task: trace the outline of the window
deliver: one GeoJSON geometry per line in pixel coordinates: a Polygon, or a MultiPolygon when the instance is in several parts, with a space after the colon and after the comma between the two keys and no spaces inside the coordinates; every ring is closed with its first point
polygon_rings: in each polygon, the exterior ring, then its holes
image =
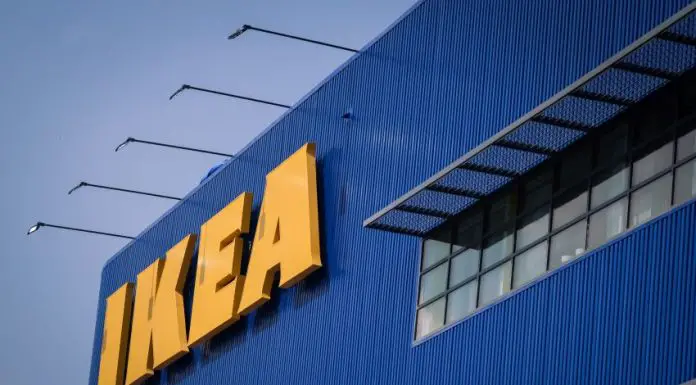
{"type": "Polygon", "coordinates": [[[676,169],[675,191],[674,198],[675,204],[681,204],[691,199],[696,196],[696,160],[693,160],[676,169]]]}
{"type": "Polygon", "coordinates": [[[640,189],[631,195],[631,216],[630,214],[631,227],[637,226],[658,215],[667,211],[671,204],[672,175],[668,174],[640,189]]]}
{"type": "Polygon", "coordinates": [[[677,161],[685,159],[691,155],[696,153],[696,130],[695,130],[679,138],[677,147],[677,161]]]}
{"type": "Polygon", "coordinates": [[[669,167],[672,163],[673,153],[673,143],[671,142],[656,150],[636,162],[633,167],[632,180],[632,185],[634,186],[638,185],[653,176],[669,167]]]}
{"type": "Polygon", "coordinates": [[[588,205],[588,196],[587,191],[578,192],[572,191],[568,195],[559,199],[558,205],[553,212],[553,230],[557,229],[577,218],[581,215],[586,213],[588,205]]]}
{"type": "Polygon", "coordinates": [[[422,308],[418,311],[416,333],[417,338],[421,338],[442,327],[444,323],[445,301],[444,298],[422,308]]]}
{"type": "Polygon", "coordinates": [[[426,269],[436,264],[445,258],[450,254],[450,245],[451,244],[437,240],[432,239],[424,241],[423,260],[423,264],[422,269],[426,269]]]}
{"type": "Polygon", "coordinates": [[[615,169],[597,178],[597,182],[592,189],[591,194],[591,207],[595,208],[617,196],[626,190],[628,183],[628,168],[622,165],[615,169]]]}
{"type": "Polygon", "coordinates": [[[517,288],[532,280],[546,271],[548,242],[542,242],[542,243],[517,256],[514,261],[514,267],[513,286],[517,288]]]}
{"type": "Polygon", "coordinates": [[[512,267],[512,262],[508,262],[483,275],[481,279],[480,296],[479,300],[480,305],[484,305],[510,291],[510,278],[512,267]]]}
{"type": "Polygon", "coordinates": [[[626,219],[627,199],[624,198],[616,202],[592,215],[589,222],[589,235],[588,244],[591,249],[601,245],[625,231],[626,227],[626,219]]]}
{"type": "Polygon", "coordinates": [[[449,284],[450,287],[454,287],[465,280],[475,275],[479,270],[480,251],[475,249],[469,249],[452,258],[451,262],[449,284]]]}
{"type": "Polygon", "coordinates": [[[519,250],[531,244],[539,239],[544,235],[548,233],[549,227],[549,219],[548,208],[544,207],[532,215],[522,220],[519,226],[521,228],[517,231],[516,240],[516,249],[519,250]]]}
{"type": "Polygon", "coordinates": [[[584,253],[586,241],[587,221],[583,219],[579,222],[573,225],[551,238],[551,248],[549,264],[549,269],[555,269],[584,253]]]}
{"type": "Polygon", "coordinates": [[[443,263],[443,264],[424,274],[421,279],[419,303],[423,303],[428,301],[445,291],[447,282],[447,263],[443,263]]]}
{"type": "Polygon", "coordinates": [[[486,241],[486,245],[483,251],[483,268],[489,267],[504,259],[507,256],[513,252],[513,233],[509,229],[494,236],[486,241]]]}
{"type": "Polygon", "coordinates": [[[447,300],[447,323],[450,323],[460,319],[471,313],[476,309],[477,295],[477,281],[473,281],[450,293],[447,300]]]}
{"type": "MultiPolygon", "coordinates": [[[[625,232],[629,228],[634,228],[667,211],[673,206],[696,198],[696,130],[683,132],[684,124],[671,124],[677,117],[676,111],[665,111],[648,119],[642,118],[639,111],[637,116],[625,119],[613,129],[601,129],[581,139],[562,154],[493,194],[490,199],[484,198],[459,217],[448,221],[423,243],[415,334],[417,339],[464,318],[513,290],[527,285],[548,271],[556,269],[625,232]]],[[[693,110],[692,118],[696,118],[696,103],[691,103],[693,110]]]]}

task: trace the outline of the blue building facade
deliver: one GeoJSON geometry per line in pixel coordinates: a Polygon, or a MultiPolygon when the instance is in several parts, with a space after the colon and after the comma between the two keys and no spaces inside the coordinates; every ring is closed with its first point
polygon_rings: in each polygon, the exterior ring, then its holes
{"type": "MultiPolygon", "coordinates": [[[[584,384],[679,384],[696,378],[696,203],[691,200],[628,232],[491,305],[418,341],[414,341],[422,238],[365,228],[362,221],[507,126],[688,5],[688,0],[584,0],[569,2],[542,0],[530,2],[426,0],[418,3],[390,28],[329,77],[224,166],[105,264],[102,275],[90,383],[97,385],[106,298],[124,283],[136,281],[136,275],[189,233],[198,233],[201,225],[244,191],[254,192],[254,210],[258,212],[266,174],[306,142],[316,142],[323,268],[289,290],[274,290],[271,301],[147,381],[153,384],[584,384]],[[349,110],[353,118],[341,118],[349,110]]],[[[188,283],[185,295],[186,310],[190,309],[192,285],[188,283]]],[[[696,29],[696,17],[689,22],[696,29]]]]}

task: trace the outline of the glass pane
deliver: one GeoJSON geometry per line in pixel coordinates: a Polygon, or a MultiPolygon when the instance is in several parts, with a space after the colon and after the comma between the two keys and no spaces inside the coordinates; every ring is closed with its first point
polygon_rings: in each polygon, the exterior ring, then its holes
{"type": "Polygon", "coordinates": [[[634,186],[643,182],[659,172],[664,170],[672,164],[673,150],[673,143],[671,142],[658,149],[642,158],[634,163],[632,173],[632,185],[634,186]]]}
{"type": "Polygon", "coordinates": [[[552,238],[551,243],[551,248],[549,266],[550,271],[555,269],[584,253],[585,248],[587,225],[586,219],[570,227],[552,238]]]}
{"type": "Polygon", "coordinates": [[[417,314],[417,323],[416,338],[419,339],[442,327],[444,324],[445,302],[445,297],[427,306],[420,309],[417,314]]]}
{"type": "Polygon", "coordinates": [[[424,241],[423,248],[423,258],[422,269],[424,270],[436,264],[442,260],[450,254],[450,244],[448,243],[437,240],[430,239],[424,241]]]}
{"type": "Polygon", "coordinates": [[[592,150],[589,145],[582,145],[582,147],[574,151],[563,156],[561,164],[558,182],[558,188],[561,189],[571,186],[584,179],[588,178],[591,170],[592,150]]]}
{"type": "Polygon", "coordinates": [[[639,225],[660,214],[668,210],[671,204],[671,199],[672,175],[671,173],[662,177],[646,186],[641,188],[631,195],[630,220],[630,226],[633,227],[639,225]]]}
{"type": "Polygon", "coordinates": [[[461,319],[472,312],[476,309],[477,289],[478,282],[475,280],[454,291],[448,295],[447,304],[447,322],[448,324],[461,319]]]}
{"type": "Polygon", "coordinates": [[[453,248],[453,252],[457,251],[463,248],[479,248],[482,232],[480,215],[475,217],[475,221],[470,218],[465,219],[463,222],[459,223],[455,236],[453,248]]]}
{"type": "Polygon", "coordinates": [[[618,171],[609,175],[606,179],[602,179],[592,188],[591,195],[591,200],[592,208],[594,208],[617,196],[626,190],[628,182],[628,167],[623,167],[618,171]]]}
{"type": "Polygon", "coordinates": [[[492,203],[487,213],[488,225],[486,231],[487,234],[502,228],[513,220],[516,216],[517,200],[517,195],[513,193],[508,193],[492,203]]]}
{"type": "Polygon", "coordinates": [[[534,177],[522,184],[522,192],[520,207],[520,212],[528,213],[539,208],[540,206],[549,201],[552,193],[552,168],[547,167],[542,170],[537,172],[534,177]]]}
{"type": "Polygon", "coordinates": [[[476,249],[468,249],[455,257],[451,260],[449,288],[455,286],[478,272],[479,268],[480,251],[476,249]]]}
{"type": "Polygon", "coordinates": [[[512,262],[508,262],[482,276],[481,281],[479,298],[480,306],[482,306],[488,303],[510,291],[510,285],[512,262]]]}
{"type": "Polygon", "coordinates": [[[505,231],[499,234],[497,234],[488,240],[487,241],[483,253],[483,262],[482,264],[484,269],[493,265],[502,260],[513,252],[513,235],[511,231],[505,231]]]}
{"type": "Polygon", "coordinates": [[[680,167],[676,171],[675,192],[674,200],[675,205],[683,203],[691,199],[696,196],[696,160],[687,163],[680,167]]]}
{"type": "Polygon", "coordinates": [[[601,245],[610,239],[622,233],[626,227],[626,221],[627,199],[625,198],[618,201],[594,214],[590,217],[589,232],[589,248],[591,249],[601,245]]]}
{"type": "Polygon", "coordinates": [[[570,222],[574,219],[587,212],[587,202],[588,196],[587,191],[582,191],[579,195],[571,194],[570,197],[565,199],[561,198],[561,203],[554,209],[553,216],[553,229],[556,229],[570,222]]]}
{"type": "Polygon", "coordinates": [[[520,228],[517,233],[516,242],[516,250],[519,250],[524,247],[529,245],[548,233],[549,223],[549,219],[548,208],[544,208],[531,216],[524,219],[520,224],[520,228]]]}
{"type": "Polygon", "coordinates": [[[628,123],[622,122],[617,128],[601,137],[599,143],[597,157],[597,165],[600,167],[612,163],[610,162],[626,154],[628,148],[627,143],[628,123]]]}
{"type": "Polygon", "coordinates": [[[532,280],[545,272],[546,268],[548,243],[544,242],[519,255],[515,258],[514,265],[513,287],[517,288],[532,280]]]}
{"type": "Polygon", "coordinates": [[[447,274],[448,264],[444,263],[425,274],[421,277],[419,303],[423,303],[435,297],[445,291],[447,283],[447,274]]]}
{"type": "Polygon", "coordinates": [[[678,139],[677,152],[677,160],[682,160],[695,153],[696,153],[696,130],[693,131],[683,136],[678,139]]]}

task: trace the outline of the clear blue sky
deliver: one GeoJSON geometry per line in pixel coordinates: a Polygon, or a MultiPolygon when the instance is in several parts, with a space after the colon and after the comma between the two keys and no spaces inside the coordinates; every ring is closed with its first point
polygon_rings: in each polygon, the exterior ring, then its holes
{"type": "Polygon", "coordinates": [[[105,261],[124,245],[126,241],[45,229],[27,238],[25,232],[36,220],[136,235],[173,205],[171,201],[86,189],[69,196],[66,192],[80,180],[182,196],[194,188],[206,171],[222,158],[137,145],[114,154],[113,148],[128,136],[235,153],[283,113],[282,109],[188,91],[169,103],[167,96],[184,82],[293,104],[348,58],[350,53],[284,40],[252,32],[235,41],[226,41],[226,35],[245,23],[322,39],[360,49],[408,9],[416,0],[315,0],[151,1],[129,2],[4,0],[0,6],[0,178],[2,185],[0,201],[0,346],[0,383],[11,385],[62,384],[87,384],[101,269],[105,261]]]}

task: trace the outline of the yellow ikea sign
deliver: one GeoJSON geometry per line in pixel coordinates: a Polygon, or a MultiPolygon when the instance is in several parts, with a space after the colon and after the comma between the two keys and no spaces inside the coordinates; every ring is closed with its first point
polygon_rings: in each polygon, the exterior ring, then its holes
{"type": "Polygon", "coordinates": [[[140,383],[188,352],[190,348],[204,342],[269,300],[275,272],[280,271],[280,288],[290,287],[321,266],[318,215],[315,149],[314,144],[306,144],[267,175],[265,190],[246,276],[240,274],[243,242],[240,236],[249,232],[253,194],[245,192],[201,226],[191,319],[187,335],[182,292],[197,238],[195,234],[188,235],[137,276],[137,291],[132,283],[126,283],[107,298],[98,385],[130,385],[140,383]]]}

